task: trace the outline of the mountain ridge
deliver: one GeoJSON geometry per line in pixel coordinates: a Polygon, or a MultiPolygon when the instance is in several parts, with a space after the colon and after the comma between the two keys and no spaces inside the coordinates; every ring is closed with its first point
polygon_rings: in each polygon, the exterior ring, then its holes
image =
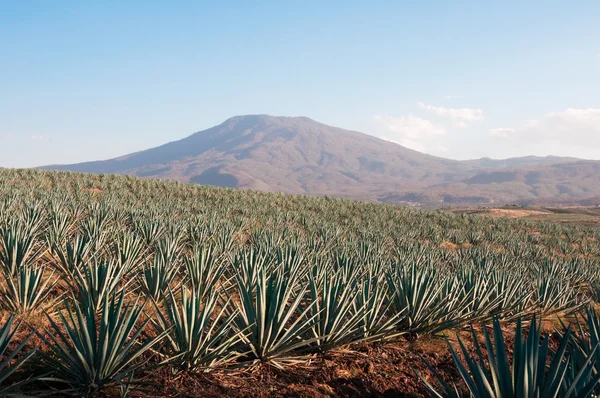
{"type": "MultiPolygon", "coordinates": [[[[590,184],[600,185],[600,179],[589,174],[597,170],[588,164],[600,163],[572,158],[527,156],[519,158],[499,159],[484,158],[462,161],[428,155],[364,133],[326,125],[305,117],[268,116],[264,115],[235,116],[214,127],[194,133],[187,137],[152,148],[111,159],[67,165],[48,165],[40,169],[61,170],[110,174],[126,174],[146,178],[167,178],[181,181],[230,187],[303,194],[338,196],[356,199],[388,201],[392,197],[400,197],[407,194],[436,194],[427,202],[440,203],[450,191],[452,196],[470,201],[472,196],[478,196],[481,202],[510,201],[540,198],[535,192],[548,193],[550,200],[567,194],[579,199],[600,194],[600,189],[588,188],[590,184]],[[533,187],[540,182],[526,181],[508,171],[512,168],[532,168],[544,169],[542,185],[567,185],[562,176],[566,170],[575,175],[578,182],[565,187],[533,187]],[[580,162],[581,175],[565,165],[580,162]],[[505,169],[505,178],[499,181],[494,173],[505,169]],[[511,195],[509,185],[521,184],[511,195]],[[473,181],[481,181],[476,190],[473,181]],[[558,182],[552,183],[554,173],[558,182]]],[[[400,203],[412,201],[395,200],[400,203]]]]}

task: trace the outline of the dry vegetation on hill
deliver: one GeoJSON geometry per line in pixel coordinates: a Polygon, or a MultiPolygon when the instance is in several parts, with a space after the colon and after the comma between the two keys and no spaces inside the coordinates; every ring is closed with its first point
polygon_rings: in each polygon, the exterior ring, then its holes
{"type": "Polygon", "coordinates": [[[546,396],[542,391],[562,397],[583,397],[598,392],[600,356],[597,345],[600,323],[594,308],[600,296],[600,243],[597,229],[585,226],[419,210],[372,203],[217,188],[132,177],[21,170],[0,170],[0,305],[5,334],[0,331],[0,355],[11,360],[0,364],[0,392],[9,389],[33,394],[96,396],[134,395],[167,396],[426,396],[434,389],[444,396],[452,396],[453,382],[462,395],[469,387],[475,396],[484,397],[482,374],[498,396],[518,396],[511,388],[523,388],[523,397],[546,396]],[[541,329],[528,329],[533,316],[542,317],[541,329]],[[576,324],[575,315],[582,325],[569,332],[558,321],[576,324]],[[441,335],[447,335],[457,355],[454,359],[441,335]],[[455,360],[470,368],[461,374],[455,360]],[[456,335],[465,343],[463,353],[456,335]]]}

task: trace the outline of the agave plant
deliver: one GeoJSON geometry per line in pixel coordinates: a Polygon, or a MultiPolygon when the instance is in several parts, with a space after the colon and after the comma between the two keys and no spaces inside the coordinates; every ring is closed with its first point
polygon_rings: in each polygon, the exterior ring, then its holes
{"type": "Polygon", "coordinates": [[[184,258],[184,262],[187,276],[192,287],[201,297],[208,294],[221,278],[226,270],[225,265],[217,262],[217,257],[214,246],[208,245],[201,248],[197,246],[193,248],[191,255],[184,258]]]}
{"type": "Polygon", "coordinates": [[[393,315],[400,313],[405,314],[398,319],[397,327],[400,331],[410,333],[428,333],[438,332],[470,318],[466,317],[462,319],[457,315],[463,313],[466,306],[466,298],[459,297],[463,286],[455,286],[453,279],[440,277],[438,272],[430,266],[418,267],[414,262],[407,266],[399,265],[394,266],[392,270],[387,271],[386,277],[389,288],[393,298],[393,315]]]}
{"type": "Polygon", "coordinates": [[[170,287],[169,286],[174,276],[174,273],[167,273],[167,269],[159,266],[155,262],[155,264],[145,267],[140,278],[138,284],[148,299],[159,300],[170,287]]]}
{"type": "Polygon", "coordinates": [[[241,332],[235,329],[233,323],[238,315],[236,311],[229,311],[230,301],[222,301],[217,290],[213,289],[202,294],[196,291],[181,287],[181,295],[177,299],[171,290],[163,302],[164,310],[157,305],[156,317],[151,320],[158,331],[166,334],[166,340],[170,347],[170,353],[173,357],[172,363],[187,371],[207,371],[224,366],[240,357],[240,353],[236,351],[236,346],[241,340],[242,336],[241,332]]]}
{"type": "Polygon", "coordinates": [[[47,235],[47,239],[48,246],[60,245],[63,241],[67,240],[71,227],[72,229],[73,221],[70,214],[64,211],[64,202],[58,202],[51,205],[50,216],[50,223],[47,235]]]}
{"type": "Polygon", "coordinates": [[[356,297],[359,293],[356,273],[350,280],[345,280],[343,272],[339,269],[336,273],[330,274],[319,280],[315,274],[309,278],[309,317],[315,320],[311,327],[311,335],[315,340],[314,344],[319,352],[324,352],[331,349],[366,339],[359,324],[363,318],[371,310],[366,305],[356,306],[356,297]]]}
{"type": "MultiPolygon", "coordinates": [[[[244,353],[234,361],[283,365],[318,351],[326,351],[351,342],[374,339],[383,342],[405,333],[410,339],[456,326],[498,317],[506,322],[533,317],[533,313],[569,313],[600,296],[599,232],[589,227],[491,218],[343,200],[235,190],[156,180],[142,180],[129,176],[96,175],[32,170],[0,170],[0,269],[12,283],[3,281],[5,308],[24,312],[52,304],[52,295],[44,295],[53,285],[45,279],[53,269],[67,295],[72,294],[81,308],[94,308],[98,317],[105,303],[124,293],[128,297],[139,290],[156,300],[162,314],[161,322],[172,340],[156,352],[187,355],[188,366],[180,360],[179,366],[202,370],[221,364],[232,353],[244,353]],[[208,347],[215,331],[232,318],[229,332],[244,331],[242,340],[221,354],[217,346],[208,347]],[[216,287],[228,300],[218,299],[211,316],[207,319],[216,287]],[[176,334],[175,329],[193,325],[196,331],[176,334]],[[170,292],[179,282],[189,290],[170,292]],[[216,321],[222,305],[229,301],[224,314],[216,321]],[[448,241],[463,245],[449,251],[448,241]],[[183,316],[196,308],[199,314],[183,316]],[[46,271],[41,280],[39,270],[43,266],[46,271]]],[[[568,350],[567,379],[576,376],[594,345],[586,345],[582,355],[576,353],[585,346],[573,337],[568,350]]],[[[589,335],[587,318],[576,335],[589,335]]],[[[165,360],[160,366],[175,366],[165,360]]]]}
{"type": "Polygon", "coordinates": [[[556,277],[551,274],[541,274],[535,280],[536,288],[534,291],[534,300],[544,314],[551,314],[559,312],[569,311],[573,312],[587,303],[584,301],[580,300],[580,291],[576,288],[572,288],[569,281],[556,277]]]}
{"type": "Polygon", "coordinates": [[[153,264],[145,268],[140,279],[140,285],[147,296],[155,300],[159,300],[169,288],[174,279],[177,274],[178,269],[173,264],[170,259],[170,256],[156,255],[153,264]]]}
{"type": "Polygon", "coordinates": [[[15,342],[15,335],[20,327],[21,322],[16,322],[16,318],[13,314],[0,329],[0,355],[3,359],[0,365],[0,396],[7,396],[16,392],[20,388],[25,385],[40,378],[40,376],[35,376],[7,385],[5,384],[6,380],[10,377],[29,360],[36,353],[36,349],[26,352],[22,352],[29,342],[34,333],[29,335],[20,342],[15,342]],[[14,343],[18,344],[8,352],[8,348],[14,343]]]}
{"type": "Polygon", "coordinates": [[[23,268],[35,263],[39,258],[44,250],[44,247],[39,245],[36,240],[38,224],[31,224],[20,218],[17,218],[8,225],[0,228],[0,264],[5,274],[12,277],[17,275],[23,268]]]}
{"type": "Polygon", "coordinates": [[[89,240],[83,236],[77,235],[73,240],[59,243],[57,242],[53,243],[52,250],[58,258],[58,262],[55,262],[55,267],[68,278],[72,278],[76,275],[77,271],[82,271],[84,264],[90,260],[91,254],[91,249],[89,240]]]}
{"type": "MultiPolygon", "coordinates": [[[[564,327],[564,335],[571,335],[571,343],[568,350],[571,357],[572,365],[569,369],[570,375],[573,379],[575,377],[574,372],[585,367],[585,365],[589,358],[593,356],[595,361],[593,371],[600,374],[600,348],[598,348],[600,341],[600,317],[592,306],[588,306],[585,311],[583,318],[583,323],[577,316],[577,333],[572,335],[568,327],[564,327]]],[[[593,390],[596,395],[600,393],[600,383],[593,390]]],[[[579,388],[585,388],[580,385],[579,388]]],[[[580,383],[586,380],[584,379],[580,383]]]]}
{"type": "Polygon", "coordinates": [[[305,297],[307,284],[299,279],[300,270],[298,266],[285,272],[281,266],[274,272],[267,274],[264,267],[259,263],[256,272],[256,283],[251,283],[252,277],[245,273],[254,271],[242,267],[236,276],[239,299],[239,313],[235,320],[237,328],[246,332],[242,340],[249,352],[249,358],[252,364],[268,364],[282,369],[287,364],[296,362],[293,356],[316,340],[307,338],[308,333],[314,322],[314,317],[307,316],[314,305],[308,305],[302,312],[301,303],[305,297]]]}
{"type": "Polygon", "coordinates": [[[128,275],[138,269],[144,261],[146,248],[144,247],[142,239],[136,235],[128,233],[123,233],[113,245],[113,255],[122,274],[124,276],[128,275]]]}
{"type": "Polygon", "coordinates": [[[380,271],[380,267],[369,267],[367,275],[362,277],[357,288],[359,291],[353,303],[355,313],[361,313],[358,324],[362,338],[365,340],[380,340],[396,338],[405,332],[398,331],[396,326],[399,319],[405,315],[405,311],[396,311],[395,314],[390,316],[391,308],[394,302],[394,297],[389,293],[384,276],[380,271]],[[367,309],[366,311],[360,311],[361,307],[367,309]]]}
{"type": "Polygon", "coordinates": [[[21,269],[18,275],[14,278],[4,274],[5,284],[0,287],[2,294],[0,297],[0,302],[4,308],[16,313],[22,314],[41,309],[45,306],[52,305],[52,301],[45,301],[52,288],[57,283],[57,279],[53,279],[54,271],[45,276],[45,267],[41,267],[30,266],[21,269]]]}
{"type": "Polygon", "coordinates": [[[144,222],[138,221],[135,225],[140,234],[141,235],[146,246],[150,246],[154,244],[165,232],[165,228],[161,223],[155,222],[144,222]]]}
{"type": "MultiPolygon", "coordinates": [[[[484,337],[487,356],[485,356],[476,335],[475,330],[471,326],[471,333],[477,355],[472,356],[460,337],[456,336],[465,361],[462,361],[452,345],[448,342],[449,349],[456,366],[471,395],[480,398],[521,397],[525,398],[544,397],[579,398],[589,397],[600,381],[600,374],[594,371],[595,360],[594,356],[598,348],[598,343],[580,367],[574,368],[566,353],[572,334],[568,329],[560,341],[560,345],[555,353],[549,349],[549,339],[542,337],[540,329],[534,316],[526,336],[524,338],[521,318],[517,322],[513,351],[512,367],[509,360],[507,349],[499,320],[493,321],[493,337],[484,327],[484,337]]],[[[460,397],[461,395],[456,387],[449,386],[431,365],[427,365],[442,388],[441,393],[418,372],[417,373],[431,394],[437,397],[460,397]]]]}
{"type": "Polygon", "coordinates": [[[491,275],[491,280],[490,282],[494,292],[490,299],[498,302],[498,307],[490,312],[490,315],[509,320],[513,320],[534,313],[537,307],[531,304],[531,298],[534,294],[530,288],[526,280],[521,275],[510,272],[498,272],[494,270],[491,275]]]}
{"type": "Polygon", "coordinates": [[[104,247],[109,233],[109,211],[107,207],[99,206],[97,205],[92,207],[91,211],[87,218],[81,223],[81,230],[82,228],[84,238],[89,241],[89,243],[95,252],[100,252],[104,247]]]}
{"type": "Polygon", "coordinates": [[[105,300],[115,294],[123,291],[134,280],[123,281],[125,270],[114,261],[106,262],[93,261],[85,264],[82,270],[77,269],[72,282],[77,293],[77,296],[85,307],[94,308],[99,311],[105,300]]]}
{"type": "Polygon", "coordinates": [[[45,333],[38,333],[48,347],[49,352],[41,352],[44,367],[51,373],[44,380],[62,383],[68,385],[67,391],[71,391],[86,397],[113,386],[123,386],[134,389],[142,387],[146,384],[134,376],[147,365],[142,356],[166,336],[163,332],[152,338],[142,339],[142,334],[150,320],[141,320],[143,305],[138,304],[137,300],[130,304],[124,304],[124,292],[110,299],[106,295],[100,305],[99,320],[96,316],[96,308],[88,303],[82,306],[76,301],[70,302],[65,298],[65,310],[58,311],[59,323],[55,322],[52,317],[48,316],[50,327],[45,333]]]}

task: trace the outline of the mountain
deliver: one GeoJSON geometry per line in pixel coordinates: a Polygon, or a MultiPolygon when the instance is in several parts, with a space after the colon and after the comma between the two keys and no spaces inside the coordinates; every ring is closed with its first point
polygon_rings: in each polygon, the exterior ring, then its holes
{"type": "Polygon", "coordinates": [[[588,203],[595,204],[600,203],[600,162],[594,161],[561,161],[557,163],[536,165],[523,167],[484,171],[462,181],[433,185],[424,190],[411,190],[401,193],[394,193],[380,197],[380,201],[391,203],[409,202],[414,203],[473,204],[483,205],[496,204],[533,204],[576,205],[580,203],[588,203]]]}
{"type": "Polygon", "coordinates": [[[550,164],[576,162],[582,159],[580,159],[569,157],[545,156],[547,157],[531,156],[526,156],[524,157],[519,157],[504,159],[496,159],[484,158],[473,160],[464,161],[464,163],[470,164],[474,167],[494,169],[508,168],[515,167],[550,164]]]}
{"type": "Polygon", "coordinates": [[[154,148],[113,159],[69,165],[57,165],[41,167],[47,169],[94,173],[113,173],[155,178],[163,178],[235,188],[243,188],[299,194],[326,195],[396,203],[403,202],[436,203],[513,201],[544,198],[553,199],[564,197],[579,199],[600,195],[600,162],[554,157],[530,157],[501,160],[484,159],[459,161],[427,155],[369,135],[325,125],[304,117],[277,117],[265,115],[236,116],[215,127],[193,134],[189,137],[154,148]]]}
{"type": "Polygon", "coordinates": [[[275,117],[263,115],[234,117],[215,127],[194,134],[184,139],[144,151],[105,161],[91,162],[73,165],[43,167],[49,169],[97,173],[111,173],[128,174],[142,177],[167,178],[198,183],[240,188],[247,188],[294,193],[375,198],[377,193],[410,188],[418,188],[446,182],[457,181],[470,175],[468,168],[459,162],[423,154],[369,135],[328,126],[303,117],[275,117]]]}

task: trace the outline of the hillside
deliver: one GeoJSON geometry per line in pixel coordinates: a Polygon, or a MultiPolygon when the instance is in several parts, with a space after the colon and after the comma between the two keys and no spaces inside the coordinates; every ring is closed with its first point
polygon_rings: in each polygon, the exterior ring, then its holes
{"type": "Polygon", "coordinates": [[[194,134],[186,138],[147,150],[108,160],[69,165],[46,166],[42,169],[63,170],[92,173],[115,173],[149,178],[158,178],[235,188],[242,188],[299,194],[324,195],[398,203],[407,202],[429,205],[447,202],[481,203],[560,198],[578,200],[600,195],[600,173],[596,172],[600,163],[569,158],[547,157],[528,157],[500,160],[486,159],[459,161],[427,155],[369,135],[325,125],[304,117],[276,117],[264,115],[234,117],[217,126],[194,134]]]}
{"type": "Polygon", "coordinates": [[[384,202],[395,203],[404,201],[411,202],[457,204],[466,203],[486,205],[492,203],[541,204],[570,205],[581,204],[594,205],[598,203],[597,197],[600,193],[600,162],[588,161],[575,161],[533,166],[486,171],[475,175],[462,181],[443,184],[430,187],[426,192],[416,191],[379,198],[384,202]]]}
{"type": "Polygon", "coordinates": [[[401,190],[458,180],[469,175],[462,163],[422,154],[368,135],[328,126],[306,118],[271,117],[263,115],[233,117],[220,125],[194,134],[184,139],[155,148],[110,160],[65,166],[50,166],[45,169],[65,170],[96,173],[112,173],[127,174],[142,177],[165,178],[218,186],[321,195],[336,195],[350,197],[375,198],[376,194],[391,190],[401,190]]]}
{"type": "Polygon", "coordinates": [[[499,169],[517,167],[539,165],[547,165],[561,163],[566,163],[579,161],[581,159],[567,157],[549,156],[544,157],[534,156],[527,156],[523,157],[519,157],[504,159],[499,159],[483,158],[472,160],[463,161],[462,163],[468,164],[476,168],[499,169]]]}

